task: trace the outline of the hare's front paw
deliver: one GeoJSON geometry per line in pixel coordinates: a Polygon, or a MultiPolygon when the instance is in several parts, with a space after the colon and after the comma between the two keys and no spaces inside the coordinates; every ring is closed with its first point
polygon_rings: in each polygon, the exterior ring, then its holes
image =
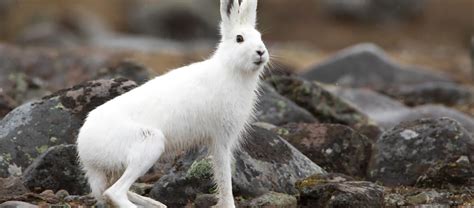
{"type": "Polygon", "coordinates": [[[235,204],[234,201],[220,201],[215,205],[210,208],[235,208],[235,204]]]}

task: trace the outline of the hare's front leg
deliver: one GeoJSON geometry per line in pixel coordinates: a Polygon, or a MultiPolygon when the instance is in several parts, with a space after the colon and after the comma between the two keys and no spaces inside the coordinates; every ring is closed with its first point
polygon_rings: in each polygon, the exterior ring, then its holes
{"type": "Polygon", "coordinates": [[[214,179],[218,187],[218,192],[219,192],[218,196],[219,200],[218,199],[218,204],[213,207],[216,208],[235,208],[235,205],[232,190],[232,176],[231,169],[232,155],[233,151],[230,147],[222,145],[214,145],[212,151],[212,155],[214,175],[214,179]]]}

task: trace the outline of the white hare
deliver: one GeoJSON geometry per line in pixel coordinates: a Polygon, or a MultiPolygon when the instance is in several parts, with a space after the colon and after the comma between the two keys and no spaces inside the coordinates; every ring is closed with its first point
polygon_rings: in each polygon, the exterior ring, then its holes
{"type": "Polygon", "coordinates": [[[100,106],[89,114],[78,136],[77,143],[79,157],[85,171],[93,194],[99,200],[107,200],[117,207],[167,207],[161,203],[128,191],[131,185],[151,167],[163,155],[173,154],[178,151],[197,145],[208,145],[213,159],[214,178],[218,187],[219,197],[217,207],[235,207],[232,190],[231,173],[232,151],[238,146],[241,135],[252,116],[256,101],[260,75],[269,60],[269,55],[259,32],[255,29],[256,21],[257,0],[221,0],[221,29],[222,39],[214,55],[208,60],[177,69],[154,79],[100,106]]]}

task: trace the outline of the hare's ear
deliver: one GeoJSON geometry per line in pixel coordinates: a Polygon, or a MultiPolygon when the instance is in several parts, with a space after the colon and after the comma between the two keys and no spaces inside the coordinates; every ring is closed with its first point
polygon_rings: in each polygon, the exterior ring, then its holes
{"type": "Polygon", "coordinates": [[[243,24],[250,25],[253,27],[257,26],[256,25],[257,17],[257,7],[258,1],[256,0],[239,0],[241,1],[240,14],[240,22],[243,24]]]}
{"type": "Polygon", "coordinates": [[[238,24],[240,20],[239,9],[242,0],[220,0],[221,4],[220,6],[221,18],[222,18],[221,29],[224,37],[227,33],[228,33],[238,24]]]}

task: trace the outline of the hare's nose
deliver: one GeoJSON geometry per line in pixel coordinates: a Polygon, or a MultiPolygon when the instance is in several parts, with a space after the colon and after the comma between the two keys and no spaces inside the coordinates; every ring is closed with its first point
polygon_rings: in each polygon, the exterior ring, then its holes
{"type": "Polygon", "coordinates": [[[258,50],[256,51],[259,56],[263,56],[265,53],[266,52],[262,50],[258,50]]]}

